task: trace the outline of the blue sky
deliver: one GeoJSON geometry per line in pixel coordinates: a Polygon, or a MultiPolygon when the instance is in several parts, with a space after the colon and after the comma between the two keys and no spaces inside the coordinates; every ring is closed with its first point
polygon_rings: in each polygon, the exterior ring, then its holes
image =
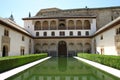
{"type": "Polygon", "coordinates": [[[22,26],[23,26],[24,22],[23,24],[22,18],[27,17],[28,17],[29,12],[31,12],[31,15],[34,16],[40,9],[47,8],[56,7],[62,9],[69,9],[80,8],[84,8],[86,5],[88,8],[103,7],[118,6],[120,6],[120,0],[1,0],[0,3],[0,17],[7,18],[9,17],[11,13],[12,13],[15,19],[16,23],[17,23],[22,26]]]}

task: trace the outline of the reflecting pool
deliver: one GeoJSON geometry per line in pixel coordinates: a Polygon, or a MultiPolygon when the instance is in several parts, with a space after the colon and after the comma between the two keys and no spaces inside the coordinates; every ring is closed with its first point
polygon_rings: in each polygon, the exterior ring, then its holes
{"type": "Polygon", "coordinates": [[[109,74],[108,74],[105,72],[95,68],[94,67],[87,64],[83,62],[73,58],[59,57],[57,58],[51,58],[39,64],[24,71],[11,77],[5,80],[120,80],[120,79],[113,76],[109,74]]]}

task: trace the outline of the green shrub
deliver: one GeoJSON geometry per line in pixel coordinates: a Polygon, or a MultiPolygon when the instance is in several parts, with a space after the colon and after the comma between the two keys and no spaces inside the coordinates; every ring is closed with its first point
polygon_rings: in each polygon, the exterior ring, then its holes
{"type": "Polygon", "coordinates": [[[12,56],[0,58],[0,73],[1,73],[8,70],[12,69],[25,64],[35,61],[35,60],[39,60],[39,59],[47,57],[47,54],[45,53],[41,54],[35,54],[20,56],[12,56]]]}
{"type": "Polygon", "coordinates": [[[120,56],[104,55],[94,54],[85,54],[81,53],[83,54],[79,53],[78,52],[77,56],[83,58],[93,61],[106,65],[120,70],[120,56]]]}

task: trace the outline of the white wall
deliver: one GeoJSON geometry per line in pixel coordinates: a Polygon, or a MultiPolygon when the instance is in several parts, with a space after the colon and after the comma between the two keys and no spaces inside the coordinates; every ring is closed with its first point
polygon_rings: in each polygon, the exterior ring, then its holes
{"type": "Polygon", "coordinates": [[[91,43],[92,43],[91,45],[92,49],[91,47],[91,51],[94,55],[96,53],[95,50],[95,38],[92,38],[91,43]]]}
{"type": "Polygon", "coordinates": [[[0,25],[0,56],[2,56],[2,44],[1,46],[2,37],[4,34],[4,27],[3,29],[2,25],[0,25]]]}
{"type": "MultiPolygon", "coordinates": [[[[34,31],[33,37],[34,36],[36,36],[36,32],[39,32],[39,37],[44,37],[43,33],[46,32],[47,32],[47,36],[52,36],[51,33],[54,32],[55,32],[55,36],[60,36],[59,32],[60,33],[61,32],[65,32],[65,36],[71,36],[69,35],[70,31],[74,32],[73,33],[73,36],[78,36],[78,31],[81,31],[81,36],[85,36],[86,35],[85,32],[88,31],[89,31],[89,32],[90,33],[90,31],[90,30],[38,30],[40,31],[34,31]]],[[[93,34],[89,34],[90,35],[91,35],[93,34]]]]}
{"type": "Polygon", "coordinates": [[[25,35],[12,30],[10,30],[9,34],[10,32],[10,37],[9,35],[10,39],[10,51],[9,55],[11,56],[16,55],[20,55],[20,52],[21,46],[24,47],[25,47],[25,54],[29,54],[29,40],[30,38],[29,37],[25,35]],[[23,42],[22,40],[22,36],[24,36],[25,40],[23,42]]]}
{"type": "Polygon", "coordinates": [[[107,55],[118,55],[117,52],[115,45],[115,39],[116,31],[116,27],[120,26],[120,25],[119,25],[115,27],[100,34],[95,37],[96,41],[96,43],[97,49],[96,47],[97,52],[101,53],[101,48],[104,48],[104,54],[107,55]],[[100,39],[101,35],[103,35],[103,40],[100,39]]]}
{"type": "Polygon", "coordinates": [[[24,20],[24,26],[26,30],[32,34],[35,34],[34,30],[34,26],[32,20],[24,20]]]}
{"type": "Polygon", "coordinates": [[[31,39],[31,45],[32,43],[31,48],[31,53],[34,53],[34,41],[35,40],[31,39]]]}
{"type": "Polygon", "coordinates": [[[59,32],[62,31],[66,32],[65,33],[65,36],[69,36],[69,32],[72,31],[73,31],[73,36],[79,36],[77,35],[78,33],[76,32],[81,31],[81,36],[86,36],[85,33],[87,31],[89,31],[89,35],[93,35],[96,31],[96,19],[91,19],[91,30],[34,30],[34,22],[36,21],[28,20],[24,20],[24,25],[26,30],[30,32],[33,36],[36,36],[36,32],[39,32],[41,38],[42,36],[43,38],[43,32],[47,32],[48,36],[51,36],[51,32],[55,31],[53,32],[55,32],[55,36],[59,36],[59,32]],[[29,27],[28,28],[28,26],[29,26],[29,27]]]}
{"type": "Polygon", "coordinates": [[[96,30],[96,19],[92,19],[91,27],[90,34],[93,35],[95,34],[96,30]]]}
{"type": "MultiPolygon", "coordinates": [[[[21,46],[24,47],[25,47],[25,52],[23,53],[28,54],[29,54],[29,41],[30,37],[28,37],[28,36],[16,31],[9,28],[7,27],[7,29],[9,29],[9,33],[10,43],[10,51],[8,52],[8,56],[22,55],[20,53],[21,46]],[[22,36],[26,37],[25,38],[24,42],[23,40],[22,42],[22,36]]],[[[2,39],[2,37],[4,34],[4,30],[6,27],[6,26],[0,25],[0,52],[0,56],[2,56],[2,48],[1,47],[2,47],[1,43],[2,39]]],[[[31,39],[32,44],[33,46],[33,39],[31,39]]],[[[33,47],[32,46],[32,48],[33,48],[33,47]]],[[[33,53],[33,50],[32,51],[33,53]]]]}

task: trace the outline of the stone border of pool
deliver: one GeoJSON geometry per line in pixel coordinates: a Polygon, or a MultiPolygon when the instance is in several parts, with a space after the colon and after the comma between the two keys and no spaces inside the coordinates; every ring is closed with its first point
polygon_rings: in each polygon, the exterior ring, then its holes
{"type": "Polygon", "coordinates": [[[29,68],[33,66],[46,60],[52,57],[47,57],[42,59],[41,59],[27,64],[16,68],[5,72],[0,74],[0,80],[4,80],[20,72],[29,68]]]}
{"type": "Polygon", "coordinates": [[[74,58],[75,58],[82,61],[87,63],[97,68],[109,73],[110,74],[111,74],[119,78],[120,78],[120,70],[107,66],[94,62],[89,60],[78,57],[74,56],[74,58]]]}

